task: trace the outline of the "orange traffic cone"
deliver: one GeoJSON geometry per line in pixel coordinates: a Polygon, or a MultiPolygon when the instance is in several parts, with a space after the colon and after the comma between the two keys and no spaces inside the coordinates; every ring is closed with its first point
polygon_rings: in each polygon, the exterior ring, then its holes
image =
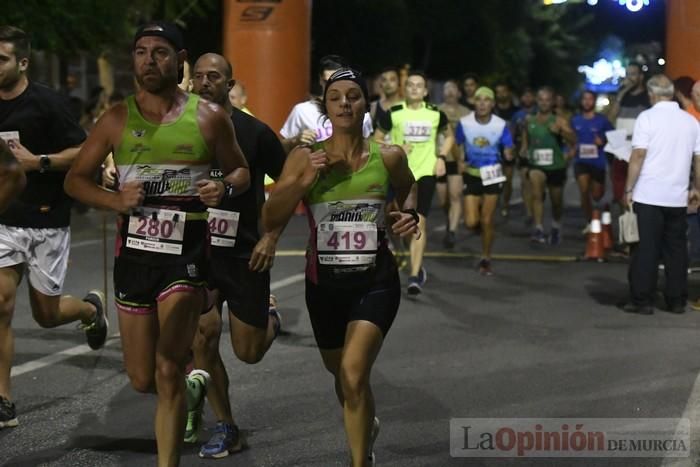
{"type": "Polygon", "coordinates": [[[598,210],[594,210],[592,216],[590,231],[587,236],[587,242],[586,246],[585,259],[590,260],[603,261],[605,256],[605,250],[603,244],[603,237],[600,217],[600,213],[598,210]]]}
{"type": "Polygon", "coordinates": [[[605,252],[613,248],[613,244],[612,227],[611,223],[612,221],[611,214],[607,205],[605,210],[602,214],[602,229],[603,245],[605,252]]]}

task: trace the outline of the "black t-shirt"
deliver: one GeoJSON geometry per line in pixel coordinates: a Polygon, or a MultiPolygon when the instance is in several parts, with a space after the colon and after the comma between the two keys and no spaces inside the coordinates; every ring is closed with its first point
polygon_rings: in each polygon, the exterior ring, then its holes
{"type": "Polygon", "coordinates": [[[620,112],[617,118],[637,118],[641,112],[651,107],[649,96],[647,92],[641,92],[637,94],[633,94],[630,92],[625,95],[620,101],[620,112]]]}
{"type": "Polygon", "coordinates": [[[231,257],[249,259],[255,246],[261,237],[259,226],[261,209],[265,199],[264,188],[264,179],[265,173],[276,179],[280,176],[286,158],[286,154],[277,136],[268,125],[238,109],[234,108],[231,117],[235,129],[238,142],[249,166],[251,183],[249,189],[244,193],[230,199],[224,199],[218,209],[240,213],[236,242],[234,247],[224,247],[212,246],[212,255],[226,255],[231,257]]]}
{"type": "MultiPolygon", "coordinates": [[[[79,146],[85,139],[85,133],[71,113],[70,105],[66,97],[43,85],[30,82],[26,90],[16,98],[9,100],[0,100],[0,132],[18,131],[20,143],[38,157],[44,154],[54,154],[71,147],[79,146]]],[[[70,223],[70,212],[72,201],[64,191],[63,187],[65,171],[48,171],[42,174],[38,171],[27,172],[27,186],[23,192],[0,217],[0,224],[19,227],[48,228],[67,227],[70,223]]]]}
{"type": "Polygon", "coordinates": [[[497,104],[494,108],[494,114],[503,119],[510,124],[512,118],[515,113],[519,111],[519,108],[511,104],[508,108],[502,109],[497,104]]]}

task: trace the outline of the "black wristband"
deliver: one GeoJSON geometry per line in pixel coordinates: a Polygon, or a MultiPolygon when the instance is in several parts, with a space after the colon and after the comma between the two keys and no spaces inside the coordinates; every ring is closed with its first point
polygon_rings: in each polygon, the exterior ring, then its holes
{"type": "Polygon", "coordinates": [[[414,209],[405,209],[401,210],[402,213],[406,213],[411,215],[416,223],[417,225],[419,222],[419,216],[416,210],[414,209]]]}
{"type": "Polygon", "coordinates": [[[438,159],[441,159],[446,162],[447,160],[446,156],[444,155],[440,155],[439,154],[438,159]]]}

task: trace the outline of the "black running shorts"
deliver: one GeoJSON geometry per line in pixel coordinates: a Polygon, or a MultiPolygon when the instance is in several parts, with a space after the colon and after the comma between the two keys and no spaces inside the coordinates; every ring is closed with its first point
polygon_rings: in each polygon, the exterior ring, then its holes
{"type": "Polygon", "coordinates": [[[214,247],[210,264],[210,274],[209,289],[219,291],[220,300],[226,302],[231,313],[242,322],[257,328],[266,329],[268,325],[270,285],[270,272],[255,272],[250,270],[247,259],[230,257],[226,255],[218,254],[214,247]]]}

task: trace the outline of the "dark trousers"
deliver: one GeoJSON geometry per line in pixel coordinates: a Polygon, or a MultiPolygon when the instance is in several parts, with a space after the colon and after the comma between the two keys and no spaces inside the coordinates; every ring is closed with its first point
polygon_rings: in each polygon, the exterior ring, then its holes
{"type": "Polygon", "coordinates": [[[687,219],[686,208],[664,207],[634,202],[633,207],[637,217],[640,241],[633,249],[628,275],[632,302],[636,305],[653,305],[658,273],[658,262],[663,259],[666,281],[664,295],[666,303],[669,307],[686,305],[687,299],[687,271],[688,267],[687,234],[687,219]]]}

